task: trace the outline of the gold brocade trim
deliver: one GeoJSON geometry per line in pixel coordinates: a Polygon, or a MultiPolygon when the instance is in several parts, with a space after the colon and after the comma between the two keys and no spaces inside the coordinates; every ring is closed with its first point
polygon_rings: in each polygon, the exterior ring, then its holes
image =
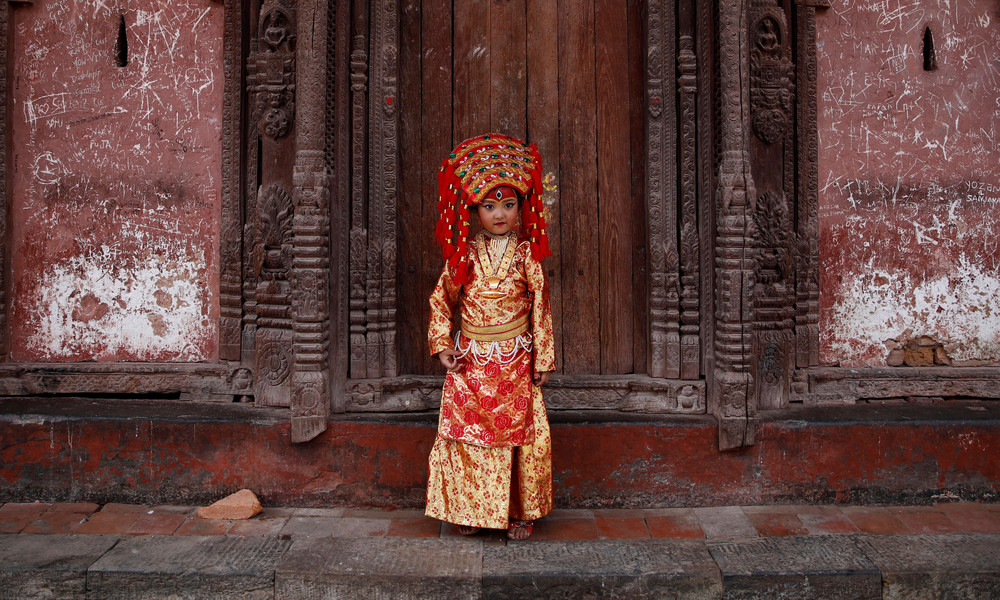
{"type": "Polygon", "coordinates": [[[462,334],[467,338],[479,341],[501,341],[513,338],[527,331],[530,326],[529,313],[526,313],[515,320],[501,325],[489,326],[475,326],[467,324],[463,322],[461,328],[462,334]]]}
{"type": "Polygon", "coordinates": [[[499,291],[499,287],[508,274],[514,257],[517,244],[511,233],[506,235],[507,246],[500,262],[495,264],[487,248],[486,235],[482,233],[476,237],[475,243],[479,259],[484,271],[485,290],[478,292],[482,297],[493,299],[498,299],[506,296],[505,292],[499,291]],[[485,272],[488,268],[491,272],[485,272]]]}

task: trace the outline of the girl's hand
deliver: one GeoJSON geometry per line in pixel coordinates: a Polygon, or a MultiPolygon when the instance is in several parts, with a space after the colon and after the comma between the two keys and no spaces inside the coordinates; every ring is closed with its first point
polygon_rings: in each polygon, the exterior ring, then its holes
{"type": "Polygon", "coordinates": [[[437,356],[442,364],[448,371],[455,372],[459,371],[461,367],[461,363],[456,357],[456,351],[452,349],[442,350],[437,356]]]}
{"type": "Polygon", "coordinates": [[[551,372],[547,371],[545,372],[534,372],[532,377],[533,383],[537,386],[544,386],[548,382],[550,378],[551,372]]]}

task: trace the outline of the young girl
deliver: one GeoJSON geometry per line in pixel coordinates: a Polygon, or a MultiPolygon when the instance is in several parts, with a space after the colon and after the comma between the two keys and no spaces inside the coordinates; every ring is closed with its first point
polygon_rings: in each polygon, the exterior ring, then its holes
{"type": "Polygon", "coordinates": [[[554,367],[554,343],[545,277],[540,260],[550,254],[542,215],[541,184],[541,159],[535,146],[505,135],[489,134],[463,141],[445,160],[439,173],[440,217],[435,234],[447,261],[430,301],[429,346],[448,371],[443,389],[437,437],[430,453],[426,515],[456,524],[462,534],[471,535],[483,528],[506,529],[510,539],[525,539],[532,533],[534,522],[552,510],[551,441],[541,389],[554,367]],[[470,211],[477,214],[482,230],[472,240],[468,240],[470,211]],[[452,321],[457,309],[460,316],[459,331],[451,337],[452,321]],[[524,218],[519,224],[519,207],[524,218]]]}

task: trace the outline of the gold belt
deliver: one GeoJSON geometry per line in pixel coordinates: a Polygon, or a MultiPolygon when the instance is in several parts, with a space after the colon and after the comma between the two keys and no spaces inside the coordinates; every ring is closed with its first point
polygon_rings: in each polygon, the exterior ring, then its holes
{"type": "Polygon", "coordinates": [[[501,341],[513,338],[525,332],[529,329],[529,313],[525,313],[524,315],[510,322],[501,325],[489,326],[475,326],[468,324],[463,321],[461,328],[462,335],[468,338],[479,341],[501,341]]]}

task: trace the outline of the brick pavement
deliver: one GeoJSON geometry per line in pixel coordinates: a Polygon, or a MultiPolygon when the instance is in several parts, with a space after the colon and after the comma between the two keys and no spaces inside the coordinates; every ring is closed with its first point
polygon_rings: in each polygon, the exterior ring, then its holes
{"type": "MultiPolygon", "coordinates": [[[[907,535],[945,533],[1000,533],[1000,505],[962,502],[915,506],[842,506],[794,505],[642,509],[558,509],[537,524],[534,540],[588,540],[684,538],[707,539],[844,534],[907,535]]],[[[248,520],[209,520],[196,517],[197,506],[148,506],[111,503],[102,506],[91,503],[35,503],[0,504],[0,533],[147,535],[256,535],[326,537],[451,537],[449,527],[424,516],[421,510],[400,510],[266,507],[264,512],[248,520]]]]}

